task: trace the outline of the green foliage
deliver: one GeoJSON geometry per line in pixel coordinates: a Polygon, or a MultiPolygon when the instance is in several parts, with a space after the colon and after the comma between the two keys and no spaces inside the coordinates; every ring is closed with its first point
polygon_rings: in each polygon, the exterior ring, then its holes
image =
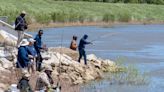
{"type": "Polygon", "coordinates": [[[103,15],[103,21],[106,22],[114,22],[115,20],[115,15],[106,13],[106,14],[103,15]]]}
{"type": "MultiPolygon", "coordinates": [[[[158,5],[138,4],[129,4],[115,3],[111,3],[85,2],[65,1],[45,0],[19,0],[19,3],[18,0],[0,0],[1,3],[0,8],[0,16],[8,16],[10,22],[14,22],[16,17],[17,16],[18,16],[21,11],[24,10],[28,13],[27,14],[26,18],[27,18],[29,23],[35,22],[44,23],[48,23],[53,21],[56,22],[85,22],[83,21],[90,22],[100,22],[98,21],[110,22],[121,21],[126,22],[134,20],[145,21],[143,20],[160,21],[164,21],[164,12],[164,6],[162,5],[158,5]]],[[[104,1],[102,0],[98,0],[96,1],[107,2],[116,2],[116,0],[108,0],[104,1]]],[[[152,0],[152,1],[148,3],[156,2],[155,1],[161,2],[164,0],[152,0]]],[[[134,3],[137,1],[135,0],[130,0],[128,1],[134,3]]],[[[126,0],[117,0],[117,2],[123,2],[126,0]]],[[[137,0],[140,2],[146,2],[146,0],[137,0]]],[[[89,0],[92,1],[94,0],[89,0]]]]}
{"type": "Polygon", "coordinates": [[[163,5],[164,4],[164,0],[54,0],[57,1],[83,1],[96,2],[103,2],[116,3],[142,3],[155,4],[162,4],[163,5]]]}
{"type": "Polygon", "coordinates": [[[114,73],[110,74],[112,75],[112,79],[111,77],[112,80],[118,80],[115,82],[119,84],[123,84],[138,85],[143,85],[148,84],[149,81],[147,75],[146,77],[145,73],[141,73],[138,69],[131,65],[129,66],[127,66],[124,72],[114,73]]]}

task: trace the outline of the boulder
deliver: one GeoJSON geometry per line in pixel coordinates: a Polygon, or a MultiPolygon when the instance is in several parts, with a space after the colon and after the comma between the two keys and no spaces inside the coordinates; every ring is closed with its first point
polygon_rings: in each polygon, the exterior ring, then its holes
{"type": "Polygon", "coordinates": [[[0,83],[0,92],[3,92],[4,90],[5,89],[8,87],[4,84],[2,83],[0,83]],[[1,91],[2,89],[3,91],[1,91]]]}
{"type": "Polygon", "coordinates": [[[43,61],[45,64],[54,65],[56,66],[59,65],[59,59],[53,54],[50,55],[51,58],[47,60],[43,60],[43,61]]]}
{"type": "Polygon", "coordinates": [[[80,77],[78,77],[77,80],[76,80],[72,83],[75,84],[75,85],[84,83],[83,79],[80,77]]]}
{"type": "Polygon", "coordinates": [[[92,61],[93,59],[93,61],[97,60],[97,58],[94,54],[90,54],[88,55],[87,56],[87,60],[92,61]]]}
{"type": "Polygon", "coordinates": [[[46,52],[41,52],[41,55],[43,59],[47,60],[51,58],[51,57],[50,53],[46,52]]]}
{"type": "Polygon", "coordinates": [[[112,61],[108,59],[104,60],[102,60],[102,63],[105,65],[112,66],[116,66],[115,62],[112,61]]]}
{"type": "Polygon", "coordinates": [[[8,60],[5,58],[0,58],[0,63],[1,63],[3,68],[8,69],[12,67],[13,67],[13,63],[8,60]]]}

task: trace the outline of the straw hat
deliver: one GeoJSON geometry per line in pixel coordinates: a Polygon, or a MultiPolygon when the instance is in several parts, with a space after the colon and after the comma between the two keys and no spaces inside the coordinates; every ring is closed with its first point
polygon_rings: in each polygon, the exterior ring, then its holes
{"type": "Polygon", "coordinates": [[[20,13],[23,14],[27,14],[24,10],[20,13]]]}
{"type": "Polygon", "coordinates": [[[20,46],[25,46],[29,45],[29,43],[27,39],[23,39],[20,44],[20,46]]]}

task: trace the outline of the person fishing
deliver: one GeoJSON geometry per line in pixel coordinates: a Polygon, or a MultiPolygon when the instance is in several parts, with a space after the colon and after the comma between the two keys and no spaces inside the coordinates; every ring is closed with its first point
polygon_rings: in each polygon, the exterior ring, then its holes
{"type": "Polygon", "coordinates": [[[89,44],[93,44],[91,42],[87,42],[86,40],[88,37],[89,36],[85,34],[81,39],[79,43],[78,49],[79,51],[79,57],[78,61],[80,64],[80,61],[83,55],[84,59],[84,62],[86,66],[87,64],[87,59],[85,49],[85,45],[89,44]]]}
{"type": "Polygon", "coordinates": [[[76,40],[77,42],[77,36],[73,36],[70,46],[70,50],[71,49],[76,51],[77,47],[77,45],[76,40]]]}
{"type": "Polygon", "coordinates": [[[34,46],[37,53],[36,67],[37,72],[38,71],[41,71],[42,63],[43,57],[42,59],[41,53],[42,48],[43,49],[47,49],[42,45],[42,40],[43,30],[39,30],[37,35],[36,36],[34,40],[35,40],[34,46]]]}
{"type": "Polygon", "coordinates": [[[37,54],[36,49],[35,51],[34,44],[35,40],[33,38],[29,38],[28,41],[29,41],[29,45],[27,47],[29,53],[28,57],[29,55],[30,63],[28,68],[29,74],[31,69],[33,74],[34,73],[36,69],[35,64],[36,64],[35,61],[36,63],[37,54]]]}
{"type": "Polygon", "coordinates": [[[15,23],[15,30],[16,30],[18,34],[17,47],[21,46],[20,45],[20,43],[24,37],[24,32],[28,27],[28,25],[25,19],[26,12],[24,11],[22,11],[20,15],[16,18],[15,23]]]}
{"type": "Polygon", "coordinates": [[[18,74],[19,80],[22,75],[22,71],[27,70],[28,66],[29,66],[30,60],[28,56],[29,54],[27,47],[29,45],[29,41],[28,43],[27,39],[23,39],[21,42],[20,47],[18,49],[18,54],[17,59],[16,66],[18,70],[18,74]]]}

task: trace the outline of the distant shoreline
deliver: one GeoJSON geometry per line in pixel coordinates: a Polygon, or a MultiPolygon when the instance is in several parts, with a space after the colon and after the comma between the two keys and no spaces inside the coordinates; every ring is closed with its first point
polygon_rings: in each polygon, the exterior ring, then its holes
{"type": "Polygon", "coordinates": [[[164,24],[164,21],[132,21],[128,22],[82,22],[84,23],[78,22],[73,22],[59,23],[48,23],[44,24],[38,23],[33,23],[29,25],[29,30],[33,30],[31,31],[44,28],[62,27],[66,27],[75,26],[98,26],[107,27],[111,27],[115,25],[125,25],[123,24],[128,25],[129,25],[133,24],[131,25],[135,24],[133,25],[137,24],[135,25],[139,24],[143,25],[156,24],[164,24]]]}

